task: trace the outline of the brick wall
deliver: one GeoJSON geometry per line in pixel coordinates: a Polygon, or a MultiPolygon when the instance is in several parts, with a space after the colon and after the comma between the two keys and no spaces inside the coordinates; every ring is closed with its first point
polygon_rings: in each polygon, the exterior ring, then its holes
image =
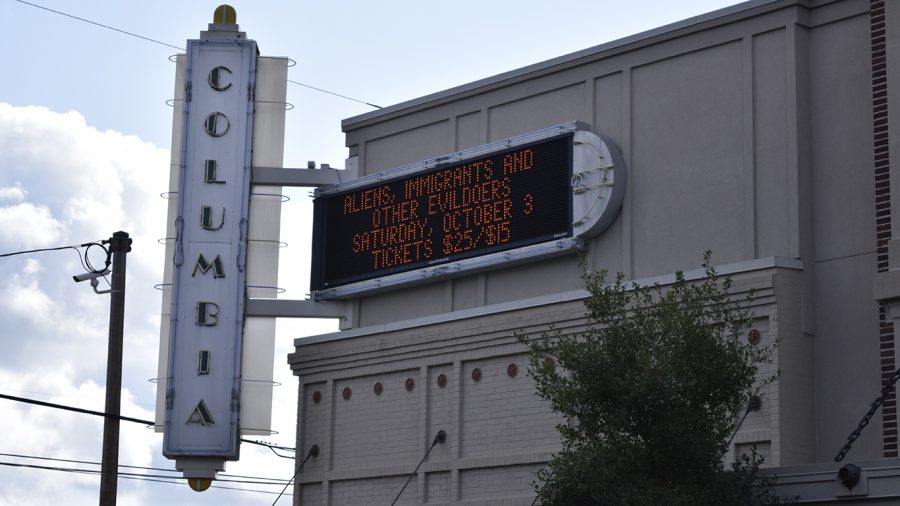
{"type": "MultiPolygon", "coordinates": [[[[295,502],[304,505],[390,504],[428,450],[429,454],[404,491],[399,504],[439,504],[530,505],[534,498],[533,473],[544,465],[560,446],[556,425],[563,421],[535,392],[534,383],[527,373],[528,356],[513,336],[517,330],[538,336],[552,325],[562,333],[576,333],[585,329],[584,309],[580,299],[471,317],[391,331],[358,331],[359,335],[301,346],[292,357],[292,365],[300,381],[300,422],[298,426],[298,445],[304,453],[314,443],[323,450],[319,458],[311,459],[298,477],[295,502]],[[431,446],[437,431],[445,431],[446,442],[431,446]]],[[[779,447],[778,385],[769,385],[761,410],[750,414],[733,444],[757,443],[766,446],[772,454],[771,464],[777,464],[779,447]]],[[[756,292],[757,325],[763,344],[771,344],[779,331],[770,320],[775,311],[774,271],[758,271],[736,277],[735,288],[739,293],[756,292]]]]}

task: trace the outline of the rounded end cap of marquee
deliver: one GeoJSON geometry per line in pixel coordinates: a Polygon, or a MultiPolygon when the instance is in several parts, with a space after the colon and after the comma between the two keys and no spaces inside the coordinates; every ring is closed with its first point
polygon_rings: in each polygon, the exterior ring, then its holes
{"type": "Polygon", "coordinates": [[[197,492],[201,492],[207,490],[211,486],[212,480],[205,478],[188,478],[187,480],[189,487],[193,490],[197,492]]]}
{"type": "Polygon", "coordinates": [[[217,7],[214,12],[213,24],[227,24],[232,25],[237,24],[236,17],[236,11],[231,5],[224,4],[217,7]]]}

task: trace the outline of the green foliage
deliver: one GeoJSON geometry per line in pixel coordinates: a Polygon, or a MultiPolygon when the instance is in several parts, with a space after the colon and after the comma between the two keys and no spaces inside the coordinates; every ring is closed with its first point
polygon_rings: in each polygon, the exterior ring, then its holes
{"type": "Polygon", "coordinates": [[[606,271],[582,274],[590,296],[585,302],[589,328],[576,336],[553,330],[538,338],[518,337],[530,350],[529,374],[534,378],[539,395],[569,422],[558,426],[563,445],[545,469],[539,471],[535,485],[541,505],[675,505],[770,504],[778,502],[767,490],[758,488],[757,471],[760,459],[755,456],[726,473],[721,466],[739,414],[743,414],[749,398],[775,377],[757,379],[759,365],[771,362],[772,349],[748,344],[745,339],[751,320],[748,302],[730,297],[731,279],[717,277],[707,252],[704,261],[706,277],[689,283],[679,271],[673,285],[637,287],[625,282],[621,273],[609,284],[606,271]]]}

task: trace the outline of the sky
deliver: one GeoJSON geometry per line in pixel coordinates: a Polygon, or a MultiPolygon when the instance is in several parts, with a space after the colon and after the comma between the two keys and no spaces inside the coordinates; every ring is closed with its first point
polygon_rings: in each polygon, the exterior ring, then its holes
{"type": "MultiPolygon", "coordinates": [[[[122,229],[135,240],[127,262],[122,415],[153,420],[161,296],[155,287],[163,280],[166,201],[172,110],[165,102],[173,96],[175,66],[169,59],[184,43],[206,29],[218,2],[161,0],[152,2],[36,0],[32,3],[157,41],[138,38],[13,0],[0,0],[0,16],[6,39],[0,75],[0,253],[74,245],[105,239],[122,229]]],[[[392,105],[739,3],[732,0],[652,0],[625,2],[574,0],[566,4],[528,0],[464,0],[432,2],[404,0],[323,2],[235,1],[239,25],[267,56],[287,56],[297,62],[288,72],[291,80],[381,106],[392,105]]],[[[103,411],[110,296],[94,294],[88,283],[74,283],[71,275],[83,273],[82,248],[0,257],[0,344],[0,393],[103,411]]],[[[0,504],[96,504],[99,496],[99,476],[17,466],[21,464],[99,470],[95,465],[33,458],[99,462],[102,442],[101,418],[0,399],[0,504]]],[[[226,474],[238,481],[283,480],[275,485],[218,481],[208,492],[195,493],[184,484],[119,478],[119,505],[178,505],[271,504],[294,471],[294,463],[264,448],[244,444],[240,461],[227,464],[226,474]]],[[[342,168],[347,155],[340,120],[375,110],[369,105],[288,83],[285,167],[305,167],[308,159],[342,168]]],[[[296,424],[296,383],[286,363],[295,338],[336,331],[332,320],[277,320],[273,435],[259,439],[292,448],[296,424]]],[[[284,190],[291,200],[283,205],[279,284],[286,299],[305,299],[308,293],[311,208],[308,189],[284,190]]],[[[161,454],[162,436],[139,424],[123,422],[119,458],[122,472],[169,476],[175,474],[142,468],[175,469],[161,454]]],[[[102,265],[99,248],[91,248],[89,261],[102,265]]],[[[291,504],[288,494],[276,504],[291,504]]]]}

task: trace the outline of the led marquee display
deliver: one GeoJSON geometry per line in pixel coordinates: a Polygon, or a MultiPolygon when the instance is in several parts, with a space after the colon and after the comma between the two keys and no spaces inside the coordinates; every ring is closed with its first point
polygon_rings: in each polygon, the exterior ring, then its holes
{"type": "Polygon", "coordinates": [[[319,196],[315,202],[312,290],[321,290],[398,273],[572,236],[572,172],[573,134],[569,134],[515,147],[482,156],[438,165],[431,169],[396,178],[390,178],[348,191],[319,196]]]}

